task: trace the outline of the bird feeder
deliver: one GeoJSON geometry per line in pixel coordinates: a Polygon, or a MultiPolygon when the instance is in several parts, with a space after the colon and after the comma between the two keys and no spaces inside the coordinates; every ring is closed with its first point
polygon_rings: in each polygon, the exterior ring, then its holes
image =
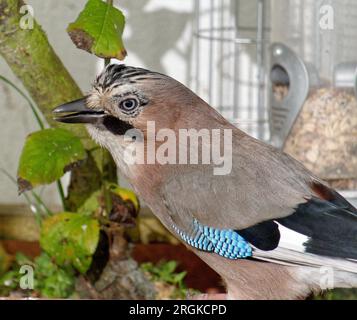
{"type": "Polygon", "coordinates": [[[197,0],[195,4],[195,8],[192,80],[191,86],[195,92],[215,108],[229,121],[247,133],[262,140],[268,140],[268,102],[266,69],[269,52],[269,2],[265,0],[246,1],[240,0],[211,0],[207,1],[197,0]]]}
{"type": "Polygon", "coordinates": [[[349,0],[323,1],[305,0],[271,0],[271,17],[270,78],[271,82],[270,99],[270,122],[271,140],[274,145],[281,148],[301,162],[316,174],[337,187],[345,189],[357,189],[357,103],[356,99],[357,89],[357,38],[354,32],[357,27],[357,2],[349,0]]]}

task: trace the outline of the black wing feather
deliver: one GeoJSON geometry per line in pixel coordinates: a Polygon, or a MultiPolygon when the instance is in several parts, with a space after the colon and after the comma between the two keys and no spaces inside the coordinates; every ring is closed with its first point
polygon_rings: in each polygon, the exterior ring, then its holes
{"type": "Polygon", "coordinates": [[[278,219],[277,221],[286,227],[309,237],[311,239],[305,244],[307,253],[308,252],[320,255],[344,258],[357,259],[357,210],[350,203],[334,190],[328,188],[329,192],[328,200],[315,197],[313,197],[305,203],[299,205],[293,214],[285,218],[278,219]]]}
{"type": "Polygon", "coordinates": [[[324,185],[316,183],[313,187],[316,196],[311,197],[307,202],[299,204],[291,215],[287,217],[274,220],[265,221],[254,226],[241,230],[236,231],[257,248],[266,251],[275,249],[279,244],[280,238],[280,234],[277,222],[289,229],[309,237],[309,241],[304,244],[307,252],[325,256],[338,257],[342,258],[357,259],[357,209],[352,206],[347,200],[334,190],[329,188],[324,185]]]}
{"type": "Polygon", "coordinates": [[[244,229],[237,231],[244,239],[248,241],[252,244],[259,249],[268,251],[274,249],[278,246],[280,238],[280,234],[278,226],[273,220],[262,222],[254,226],[244,229]]]}

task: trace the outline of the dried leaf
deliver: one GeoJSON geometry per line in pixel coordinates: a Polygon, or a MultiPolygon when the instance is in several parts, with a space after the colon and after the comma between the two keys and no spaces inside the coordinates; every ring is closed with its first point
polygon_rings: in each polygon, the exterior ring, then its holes
{"type": "Polygon", "coordinates": [[[94,54],[102,58],[116,58],[120,60],[124,59],[126,55],[126,51],[123,44],[122,35],[125,24],[125,18],[121,11],[110,5],[100,0],[89,0],[84,9],[80,14],[75,22],[72,23],[68,26],[67,31],[75,45],[79,48],[94,54]]]}

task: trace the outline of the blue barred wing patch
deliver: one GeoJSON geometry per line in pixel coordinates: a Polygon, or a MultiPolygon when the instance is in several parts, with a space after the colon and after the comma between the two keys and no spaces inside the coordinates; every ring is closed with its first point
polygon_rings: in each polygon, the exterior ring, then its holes
{"type": "Polygon", "coordinates": [[[173,228],[182,239],[184,241],[191,246],[203,251],[214,252],[226,258],[233,259],[246,258],[252,256],[252,249],[249,243],[235,231],[228,229],[219,229],[202,225],[194,218],[192,232],[188,233],[181,230],[174,225],[173,228]]]}

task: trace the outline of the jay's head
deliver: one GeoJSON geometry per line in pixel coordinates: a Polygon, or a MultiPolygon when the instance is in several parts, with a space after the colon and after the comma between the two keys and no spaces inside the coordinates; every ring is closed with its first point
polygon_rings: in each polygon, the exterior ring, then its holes
{"type": "Polygon", "coordinates": [[[179,129],[209,129],[227,125],[226,121],[212,108],[186,87],[177,81],[165,75],[140,68],[112,64],[108,66],[96,79],[92,89],[86,97],[63,105],[54,109],[55,119],[60,122],[71,123],[85,123],[92,138],[98,143],[109,150],[120,167],[128,169],[123,158],[125,147],[131,144],[134,140],[143,146],[142,150],[149,146],[149,141],[154,140],[155,148],[159,147],[164,141],[152,139],[152,124],[154,124],[154,135],[163,130],[174,131],[174,139],[177,139],[179,129]]]}
{"type": "Polygon", "coordinates": [[[96,78],[92,89],[86,97],[63,105],[54,109],[57,121],[69,123],[86,123],[93,138],[106,147],[106,139],[123,136],[130,129],[137,129],[145,134],[148,121],[154,121],[156,129],[165,128],[173,128],[178,119],[182,121],[190,119],[190,112],[200,99],[187,88],[175,80],[165,75],[140,68],[111,64],[96,78]]]}

